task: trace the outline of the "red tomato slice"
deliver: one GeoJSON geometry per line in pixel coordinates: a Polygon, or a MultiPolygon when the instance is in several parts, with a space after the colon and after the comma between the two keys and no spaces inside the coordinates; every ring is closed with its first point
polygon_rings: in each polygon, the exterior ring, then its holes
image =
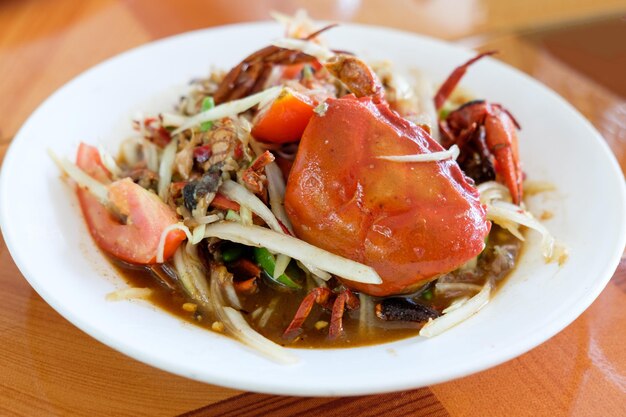
{"type": "MultiPolygon", "coordinates": [[[[128,178],[110,183],[110,174],[102,163],[97,148],[81,143],[78,151],[77,166],[94,178],[108,185],[110,200],[128,220],[125,224],[121,222],[87,190],[77,188],[77,193],[83,215],[91,235],[98,246],[109,254],[128,262],[140,264],[148,264],[155,263],[157,250],[160,238],[165,228],[177,222],[176,213],[155,195],[136,184],[128,178]]],[[[186,237],[185,233],[179,230],[173,230],[167,234],[164,252],[164,259],[168,259],[186,237]]]]}
{"type": "Polygon", "coordinates": [[[269,106],[262,110],[256,118],[251,132],[254,137],[260,141],[280,144],[298,141],[301,137],[307,125],[313,114],[315,103],[308,97],[291,90],[284,90],[269,106]]]}

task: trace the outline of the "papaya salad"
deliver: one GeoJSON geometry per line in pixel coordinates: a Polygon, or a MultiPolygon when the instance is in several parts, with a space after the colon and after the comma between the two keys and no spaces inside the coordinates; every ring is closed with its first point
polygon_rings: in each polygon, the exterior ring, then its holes
{"type": "Polygon", "coordinates": [[[234,338],[278,361],[289,362],[293,356],[282,347],[342,347],[379,343],[415,335],[433,337],[449,329],[482,309],[517,261],[527,228],[542,234],[541,249],[546,261],[562,261],[566,254],[542,224],[525,208],[522,165],[519,158],[517,135],[520,125],[504,105],[464,98],[454,90],[470,66],[492,52],[481,54],[458,66],[435,92],[424,79],[399,75],[388,61],[369,65],[349,51],[334,50],[321,39],[334,25],[319,28],[300,13],[293,18],[277,15],[286,25],[286,36],[249,55],[228,72],[212,71],[208,77],[192,81],[188,92],[171,110],[132,121],[137,135],[123,141],[116,157],[101,148],[81,142],[74,162],[51,155],[63,172],[72,180],[85,222],[94,241],[132,285],[108,295],[109,299],[146,298],[191,321],[234,338]]]}

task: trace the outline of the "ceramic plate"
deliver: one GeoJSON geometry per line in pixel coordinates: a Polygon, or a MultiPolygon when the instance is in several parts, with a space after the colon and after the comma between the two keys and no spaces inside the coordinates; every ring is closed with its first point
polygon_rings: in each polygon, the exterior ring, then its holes
{"type": "MultiPolygon", "coordinates": [[[[230,68],[251,52],[283,34],[277,24],[264,23],[231,26],[188,33],[142,46],[109,60],[78,76],[44,102],[18,132],[5,158],[0,181],[0,212],[4,237],[15,262],[31,285],[55,310],[91,336],[137,360],[189,378],[238,389],[280,394],[311,395],[348,395],[378,393],[413,388],[446,381],[492,367],[521,354],[552,337],[579,316],[599,294],[612,275],[624,247],[626,227],[624,177],[604,140],[581,115],[560,97],[526,75],[490,58],[480,62],[469,71],[462,84],[476,95],[507,106],[524,128],[520,133],[521,157],[529,180],[549,181],[558,191],[529,200],[529,207],[537,213],[547,209],[555,215],[544,224],[569,248],[569,260],[561,267],[543,263],[533,233],[517,269],[491,302],[475,316],[433,340],[417,337],[371,347],[327,350],[292,350],[300,361],[294,365],[278,365],[232,340],[186,323],[142,301],[107,302],[104,295],[126,285],[98,251],[89,236],[73,192],[61,179],[46,150],[73,157],[80,141],[102,144],[113,152],[122,138],[131,133],[130,121],[139,111],[147,114],[170,109],[190,79],[207,75],[210,67],[230,68]]],[[[391,59],[398,68],[421,68],[434,82],[441,82],[453,68],[472,56],[473,52],[431,39],[387,29],[343,24],[325,36],[333,48],[352,51],[367,59],[391,59]]]]}

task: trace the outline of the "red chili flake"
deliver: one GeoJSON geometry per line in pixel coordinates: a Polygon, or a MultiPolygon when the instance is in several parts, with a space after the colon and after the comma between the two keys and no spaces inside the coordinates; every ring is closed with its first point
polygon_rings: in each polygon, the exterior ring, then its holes
{"type": "Polygon", "coordinates": [[[243,155],[243,148],[241,142],[237,142],[236,146],[234,150],[234,157],[237,161],[238,160],[242,159],[243,155]]]}
{"type": "Polygon", "coordinates": [[[285,225],[278,219],[277,220],[281,228],[286,235],[293,236],[293,235],[285,225]]]}
{"type": "Polygon", "coordinates": [[[249,279],[244,281],[235,281],[233,284],[235,289],[238,293],[247,294],[253,294],[258,291],[257,278],[253,277],[249,279]]]}
{"type": "Polygon", "coordinates": [[[199,163],[203,163],[205,162],[211,157],[212,153],[210,145],[205,145],[197,147],[196,147],[193,152],[194,159],[199,163]]]}
{"type": "Polygon", "coordinates": [[[181,193],[182,190],[188,182],[186,181],[183,181],[179,182],[173,182],[170,187],[170,191],[173,196],[176,196],[181,193]]]}
{"type": "Polygon", "coordinates": [[[160,145],[164,147],[168,144],[169,144],[171,140],[171,136],[168,130],[161,126],[157,129],[156,133],[155,142],[160,145]]]}
{"type": "Polygon", "coordinates": [[[275,159],[274,155],[270,151],[266,150],[266,151],[255,159],[252,163],[248,169],[254,171],[259,172],[267,165],[273,162],[275,159]]]}
{"type": "Polygon", "coordinates": [[[247,259],[241,258],[231,264],[230,267],[237,276],[246,278],[253,277],[259,277],[261,273],[261,269],[258,265],[247,259]]]}
{"type": "Polygon", "coordinates": [[[151,117],[144,119],[145,130],[149,133],[147,138],[157,145],[161,147],[165,147],[171,140],[171,136],[169,132],[161,125],[160,120],[151,117]]]}

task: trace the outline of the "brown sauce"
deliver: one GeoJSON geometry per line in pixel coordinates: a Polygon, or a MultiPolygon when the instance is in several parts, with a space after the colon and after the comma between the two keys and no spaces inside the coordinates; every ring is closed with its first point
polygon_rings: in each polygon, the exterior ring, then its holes
{"type": "MultiPolygon", "coordinates": [[[[407,338],[418,334],[422,323],[380,320],[372,313],[371,327],[360,326],[360,310],[346,311],[343,322],[345,332],[344,336],[336,340],[328,340],[328,325],[322,326],[330,321],[330,312],[316,305],[305,322],[303,334],[290,343],[282,338],[282,334],[289,324],[307,291],[303,290],[296,293],[286,293],[278,291],[273,287],[261,280],[257,294],[239,296],[243,308],[242,312],[251,326],[262,335],[282,345],[297,348],[326,348],[351,347],[378,344],[407,338]],[[273,301],[275,305],[273,312],[265,326],[257,325],[263,312],[252,314],[260,307],[264,309],[273,301]]],[[[466,272],[456,272],[441,280],[451,279],[482,286],[491,275],[499,289],[517,261],[521,250],[521,243],[509,234],[494,225],[485,250],[479,258],[477,269],[480,273],[466,272]],[[507,247],[506,263],[495,251],[503,247],[507,247]]],[[[184,320],[207,329],[211,330],[215,319],[201,312],[191,312],[184,309],[183,304],[191,302],[181,291],[174,289],[159,279],[148,269],[144,267],[133,266],[111,259],[114,266],[132,287],[146,287],[154,290],[148,301],[160,308],[184,320]]],[[[448,298],[434,290],[434,283],[428,287],[408,296],[422,304],[440,311],[449,305],[454,299],[463,294],[451,294],[448,298]]],[[[373,298],[375,304],[381,299],[373,298]]]]}

